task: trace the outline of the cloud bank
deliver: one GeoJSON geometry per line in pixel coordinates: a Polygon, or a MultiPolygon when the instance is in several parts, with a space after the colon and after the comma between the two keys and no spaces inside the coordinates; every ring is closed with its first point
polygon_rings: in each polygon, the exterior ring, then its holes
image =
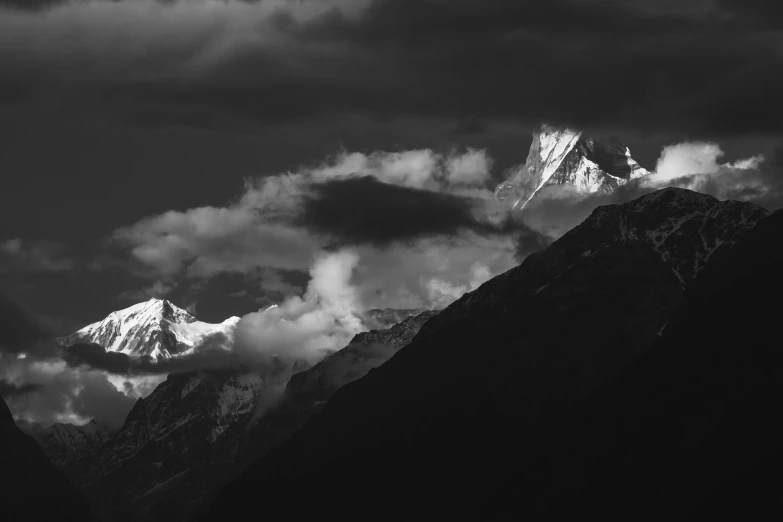
{"type": "Polygon", "coordinates": [[[395,152],[351,153],[344,151],[315,166],[304,166],[292,172],[246,180],[243,193],[229,205],[164,212],[115,231],[113,243],[129,250],[135,260],[147,267],[149,278],[209,278],[221,273],[265,274],[262,283],[286,296],[294,289],[279,276],[280,270],[308,270],[313,256],[319,251],[351,246],[357,257],[357,290],[366,306],[416,308],[443,304],[442,299],[431,300],[431,279],[450,279],[451,285],[463,285],[471,279],[471,266],[480,261],[495,275],[513,266],[516,247],[506,211],[492,200],[490,168],[493,162],[485,150],[471,149],[441,153],[428,149],[395,152]],[[487,259],[487,246],[491,244],[493,254],[487,259]],[[390,268],[387,259],[393,259],[396,266],[390,268]],[[383,272],[385,281],[375,277],[383,272]]]}

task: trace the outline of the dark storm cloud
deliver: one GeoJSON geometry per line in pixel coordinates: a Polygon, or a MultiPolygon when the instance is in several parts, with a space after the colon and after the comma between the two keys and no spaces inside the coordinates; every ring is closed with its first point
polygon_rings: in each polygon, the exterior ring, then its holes
{"type": "Polygon", "coordinates": [[[584,127],[620,124],[641,128],[679,127],[715,128],[737,131],[778,129],[780,124],[767,109],[781,106],[779,75],[773,73],[783,64],[776,42],[778,36],[754,31],[755,20],[731,18],[728,12],[703,5],[703,9],[682,12],[664,2],[651,8],[648,2],[559,0],[544,2],[503,1],[473,2],[459,0],[446,2],[407,1],[403,2],[376,1],[357,24],[336,12],[305,24],[286,23],[285,29],[303,41],[342,42],[376,54],[385,68],[400,74],[401,80],[390,85],[387,101],[374,100],[388,111],[438,111],[442,114],[480,113],[491,117],[518,116],[534,120],[553,120],[584,127]]]}
{"type": "MultiPolygon", "coordinates": [[[[369,113],[381,118],[408,115],[476,121],[511,118],[534,125],[543,120],[586,128],[692,132],[713,135],[782,130],[777,114],[782,106],[783,78],[777,72],[783,66],[775,20],[780,20],[778,3],[698,0],[687,2],[628,0],[475,1],[471,0],[355,1],[356,8],[348,10],[333,3],[294,2],[273,11],[263,1],[252,7],[234,1],[210,12],[187,2],[174,3],[181,17],[155,18],[162,28],[177,19],[177,39],[171,31],[140,30],[110,43],[86,60],[84,50],[57,49],[50,56],[27,60],[25,45],[14,45],[0,73],[16,82],[41,82],[41,75],[59,79],[41,84],[42,89],[68,78],[68,96],[102,100],[134,121],[199,127],[220,126],[232,121],[219,113],[270,124],[338,113],[369,113]],[[134,55],[140,47],[151,51],[134,55]]],[[[83,42],[104,42],[97,17],[88,25],[83,42]]],[[[49,28],[36,28],[43,36],[49,28]]]]}
{"type": "Polygon", "coordinates": [[[429,236],[442,235],[454,235],[465,229],[487,232],[492,227],[478,221],[473,212],[475,202],[471,199],[455,195],[384,183],[371,176],[362,176],[313,185],[311,194],[305,198],[300,224],[315,232],[327,235],[345,243],[383,245],[398,241],[407,241],[429,236]]]}
{"type": "Polygon", "coordinates": [[[6,399],[39,391],[44,387],[40,384],[32,383],[16,384],[0,378],[0,397],[6,399]]]}

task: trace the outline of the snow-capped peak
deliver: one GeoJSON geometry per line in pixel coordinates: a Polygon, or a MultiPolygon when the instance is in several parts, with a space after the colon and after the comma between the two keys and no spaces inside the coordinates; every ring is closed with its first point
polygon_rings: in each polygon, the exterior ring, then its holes
{"type": "Polygon", "coordinates": [[[112,312],[103,320],[87,326],[60,341],[67,346],[80,342],[87,342],[99,344],[109,351],[124,353],[133,356],[149,356],[155,359],[165,358],[191,353],[196,346],[211,338],[222,344],[229,344],[233,338],[233,332],[239,318],[234,316],[219,324],[212,324],[199,321],[186,311],[174,305],[169,300],[153,298],[145,302],[138,303],[122,310],[112,312]]]}
{"type": "Polygon", "coordinates": [[[498,200],[508,202],[512,208],[522,210],[536,194],[547,185],[569,185],[584,193],[611,192],[628,181],[650,174],[631,157],[629,148],[616,140],[597,141],[583,136],[582,132],[569,129],[558,129],[544,124],[539,132],[535,133],[526,162],[514,177],[498,186],[494,194],[498,200]]]}
{"type": "Polygon", "coordinates": [[[183,322],[187,323],[197,321],[194,317],[186,311],[174,305],[169,300],[155,298],[151,298],[150,300],[136,304],[123,310],[112,312],[108,317],[121,320],[125,322],[129,321],[142,322],[167,319],[176,322],[183,322]]]}

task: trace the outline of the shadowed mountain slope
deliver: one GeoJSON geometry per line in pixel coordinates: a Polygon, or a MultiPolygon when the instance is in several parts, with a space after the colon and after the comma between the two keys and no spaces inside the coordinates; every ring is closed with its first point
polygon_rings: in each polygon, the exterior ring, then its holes
{"type": "Polygon", "coordinates": [[[87,499],[73,487],[66,477],[53,466],[34,439],[17,428],[9,409],[4,401],[0,398],[0,482],[2,486],[0,498],[0,520],[19,522],[70,521],[86,522],[92,520],[92,514],[87,499]]]}
{"type": "MultiPolygon", "coordinates": [[[[682,301],[683,292],[707,265],[717,249],[726,248],[769,212],[749,204],[726,202],[681,189],[665,189],[621,206],[603,207],[545,251],[528,258],[522,265],[482,285],[427,322],[413,341],[382,366],[337,391],[325,408],[282,446],[248,468],[240,479],[226,488],[204,517],[207,521],[231,517],[257,503],[265,504],[264,516],[280,514],[294,504],[302,517],[332,515],[351,520],[478,520],[499,507],[488,503],[505,484],[521,484],[515,475],[535,462],[588,398],[614,378],[622,376],[642,360],[682,301]]],[[[529,506],[534,513],[535,501],[525,490],[500,498],[509,505],[529,506]]]]}

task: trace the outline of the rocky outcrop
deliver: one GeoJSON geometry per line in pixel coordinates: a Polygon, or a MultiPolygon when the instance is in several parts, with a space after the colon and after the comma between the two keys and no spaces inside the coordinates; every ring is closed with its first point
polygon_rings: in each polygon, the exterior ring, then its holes
{"type": "Polygon", "coordinates": [[[550,185],[568,185],[578,192],[586,194],[601,192],[610,193],[629,181],[650,174],[647,170],[641,167],[630,155],[630,150],[617,139],[599,141],[583,136],[581,132],[569,129],[559,129],[546,125],[535,134],[525,163],[513,177],[496,188],[495,195],[496,199],[507,203],[515,210],[521,210],[543,188],[550,185]]]}

